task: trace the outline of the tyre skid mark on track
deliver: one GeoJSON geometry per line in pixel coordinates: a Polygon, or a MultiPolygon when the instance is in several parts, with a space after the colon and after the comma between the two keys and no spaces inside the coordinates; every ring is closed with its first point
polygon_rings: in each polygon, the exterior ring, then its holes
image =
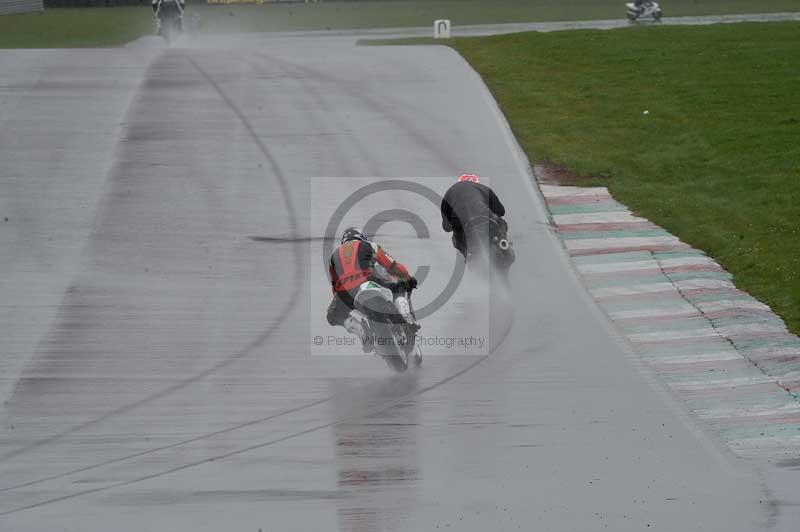
{"type": "MultiPolygon", "coordinates": [[[[8,515],[83,496],[97,493],[146,481],[165,476],[198,466],[225,459],[263,448],[334,426],[384,412],[409,399],[423,394],[463,375],[488,359],[500,346],[507,337],[513,323],[512,319],[503,334],[501,339],[488,354],[482,356],[457,372],[427,386],[368,410],[343,417],[274,439],[188,463],[166,470],[106,486],[85,490],[0,512],[0,516],[8,515]]],[[[332,399],[328,398],[317,402],[322,403],[332,399]]]]}
{"type": "MultiPolygon", "coordinates": [[[[488,353],[455,373],[424,387],[380,405],[368,411],[354,414],[265,442],[175,467],[171,469],[110,485],[82,491],[1,512],[1,516],[32,509],[57,502],[133,484],[178,472],[193,467],[234,456],[279,443],[323,429],[386,411],[400,403],[449,382],[476,367],[492,355],[505,340],[513,325],[513,314],[498,342],[488,353]]],[[[236,431],[308,409],[332,401],[334,395],[263,418],[246,422],[238,425],[171,444],[76,469],[66,472],[0,489],[0,492],[7,492],[115,464],[157,452],[179,447],[222,434],[236,431]]],[[[102,417],[33,445],[39,447],[109,418],[126,412],[150,402],[164,397],[211,374],[244,356],[262,344],[286,319],[297,294],[293,295],[280,317],[272,327],[244,349],[220,363],[191,378],[132,404],[108,413],[102,417]]],[[[280,182],[292,221],[291,230],[293,236],[297,237],[296,212],[291,201],[290,192],[279,167],[245,116],[212,78],[193,58],[187,57],[189,61],[213,87],[242,123],[268,160],[280,182]]],[[[296,261],[300,260],[298,248],[293,247],[296,261]]],[[[381,108],[375,102],[371,102],[377,110],[381,108]]],[[[321,99],[320,95],[314,90],[315,96],[321,99]]]]}
{"type": "MultiPolygon", "coordinates": [[[[245,348],[201,373],[138,401],[121,407],[66,431],[38,441],[28,446],[0,455],[0,463],[59,440],[119,415],[124,414],[146,404],[164,398],[181,389],[212,374],[233,362],[245,356],[261,345],[282,325],[293,305],[292,302],[298,294],[295,293],[275,324],[245,348]]],[[[266,157],[281,185],[281,189],[292,221],[292,234],[290,238],[297,240],[296,222],[297,218],[282,171],[245,116],[208,73],[204,71],[194,59],[187,57],[188,61],[215,90],[242,123],[259,148],[266,157]]],[[[49,477],[31,481],[0,489],[1,492],[29,486],[110,464],[172,447],[172,445],[105,462],[76,469],[72,471],[49,477]]],[[[317,405],[320,401],[315,401],[303,407],[292,409],[276,416],[270,416],[269,420],[288,413],[294,413],[317,405]]],[[[237,425],[238,429],[266,419],[264,419],[237,425]]],[[[182,442],[178,446],[208,436],[207,435],[182,442]]],[[[298,251],[294,250],[295,257],[300,261],[298,251]]]]}
{"type": "MultiPolygon", "coordinates": [[[[324,108],[326,104],[326,100],[319,90],[302,75],[308,74],[297,68],[292,71],[292,64],[272,58],[262,53],[258,53],[255,57],[270,61],[270,63],[278,64],[286,78],[295,81],[303,87],[312,97],[314,103],[324,108]]],[[[358,160],[364,162],[369,173],[374,176],[379,176],[381,173],[370,154],[359,142],[352,142],[352,138],[345,136],[344,139],[350,141],[350,146],[358,152],[358,160]]],[[[265,73],[263,65],[244,57],[243,61],[252,69],[261,74],[265,73]]],[[[335,142],[341,142],[342,138],[336,137],[335,142]]],[[[316,115],[312,115],[312,120],[316,118],[316,115]]],[[[316,119],[317,124],[322,121],[316,119]]]]}
{"type": "MultiPolygon", "coordinates": [[[[450,167],[453,174],[461,171],[461,166],[457,160],[449,157],[446,150],[435,150],[436,140],[427,135],[407,119],[402,112],[390,112],[386,105],[387,95],[380,95],[384,99],[379,99],[368,90],[354,84],[347,86],[348,90],[339,89],[346,81],[316,69],[267,55],[263,52],[257,52],[257,56],[282,66],[285,69],[294,70],[314,80],[318,80],[332,84],[344,95],[356,99],[370,109],[387,117],[397,126],[406,131],[417,146],[430,153],[450,167]]],[[[364,157],[369,160],[369,154],[365,152],[364,157]]],[[[316,95],[320,93],[315,89],[311,89],[316,95]]]]}
{"type": "MultiPolygon", "coordinates": [[[[23,454],[54,442],[119,415],[127,413],[137,408],[168,396],[215,373],[249,354],[264,344],[268,338],[277,331],[286,320],[299,295],[298,271],[303,258],[297,248],[293,247],[294,262],[296,267],[292,269],[294,277],[293,290],[289,298],[279,314],[277,319],[268,329],[242,349],[229,356],[220,362],[195,375],[137,401],[118,408],[66,431],[35,442],[29,445],[4,454],[0,456],[0,463],[4,462],[23,454]]],[[[297,237],[297,212],[292,202],[288,185],[279,165],[259,138],[246,118],[215,82],[191,57],[187,59],[211,85],[239,119],[264,155],[279,183],[290,220],[290,232],[292,237],[297,237]]]]}
{"type": "Polygon", "coordinates": [[[330,401],[334,396],[330,396],[319,400],[261,418],[245,422],[237,425],[170,444],[146,450],[75,469],[50,476],[6,487],[0,488],[0,493],[11,491],[31,486],[85,472],[106,466],[123,462],[150,454],[179,447],[224,434],[263,423],[290,414],[299,412],[330,401]]]}

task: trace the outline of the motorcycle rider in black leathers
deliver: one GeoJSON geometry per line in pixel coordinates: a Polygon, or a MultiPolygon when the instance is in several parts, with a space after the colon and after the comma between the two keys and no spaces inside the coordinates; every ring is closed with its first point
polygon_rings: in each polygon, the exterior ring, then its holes
{"type": "Polygon", "coordinates": [[[185,0],[151,0],[151,6],[156,19],[157,26],[159,30],[159,34],[161,34],[161,28],[162,16],[168,15],[166,12],[173,11],[176,13],[168,13],[177,16],[180,23],[179,29],[183,30],[182,19],[183,14],[185,11],[185,0]]]}
{"type": "Polygon", "coordinates": [[[469,222],[479,217],[490,217],[498,221],[505,232],[507,228],[506,222],[502,218],[505,214],[505,208],[493,190],[484,184],[479,183],[477,176],[470,174],[466,174],[459,177],[458,182],[452,185],[445,194],[441,204],[442,226],[444,231],[453,233],[452,239],[454,247],[466,258],[467,254],[465,233],[464,231],[469,222]]]}

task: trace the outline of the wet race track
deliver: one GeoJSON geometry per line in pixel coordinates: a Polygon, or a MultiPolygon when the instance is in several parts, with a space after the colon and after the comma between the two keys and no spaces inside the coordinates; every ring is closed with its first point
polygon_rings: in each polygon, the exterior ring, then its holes
{"type": "Polygon", "coordinates": [[[769,493],[756,470],[736,459],[699,429],[627,351],[585,295],[549,225],[526,164],[481,81],[458,55],[445,47],[355,47],[353,38],[248,38],[199,42],[166,50],[145,46],[103,51],[1,51],[0,153],[0,255],[2,437],[0,441],[0,531],[166,531],[603,530],[758,530],[770,523],[769,493]],[[414,298],[426,343],[423,368],[396,375],[378,358],[364,355],[324,319],[330,294],[323,263],[327,227],[365,224],[371,219],[383,245],[402,263],[431,267],[414,298]],[[462,171],[478,172],[505,202],[517,252],[509,289],[466,273],[451,295],[445,290],[459,264],[427,191],[441,194],[462,171]],[[337,214],[351,193],[372,193],[337,214]]]}

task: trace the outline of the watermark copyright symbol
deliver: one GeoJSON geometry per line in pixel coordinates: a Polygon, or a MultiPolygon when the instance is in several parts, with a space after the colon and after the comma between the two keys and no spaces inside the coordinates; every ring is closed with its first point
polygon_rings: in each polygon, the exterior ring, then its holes
{"type": "MultiPolygon", "coordinates": [[[[398,179],[386,179],[363,186],[348,196],[337,208],[330,219],[326,228],[322,256],[323,265],[327,269],[328,260],[335,248],[341,222],[350,210],[361,201],[375,193],[398,192],[409,192],[427,200],[439,212],[442,197],[428,187],[414,181],[398,179]]],[[[383,224],[393,221],[402,221],[410,225],[415,231],[418,238],[430,238],[430,233],[423,219],[416,213],[400,209],[389,209],[377,213],[367,220],[364,226],[364,232],[369,239],[377,232],[383,224]]],[[[460,258],[458,251],[454,250],[455,258],[454,269],[446,286],[438,296],[425,306],[416,310],[416,316],[420,320],[432,314],[445,305],[456,291],[464,275],[465,263],[460,258]]],[[[413,274],[421,283],[430,271],[430,266],[422,265],[413,274]]]]}
{"type": "Polygon", "coordinates": [[[317,336],[314,337],[313,341],[316,346],[320,346],[323,344],[324,340],[322,336],[317,335],[317,336]]]}

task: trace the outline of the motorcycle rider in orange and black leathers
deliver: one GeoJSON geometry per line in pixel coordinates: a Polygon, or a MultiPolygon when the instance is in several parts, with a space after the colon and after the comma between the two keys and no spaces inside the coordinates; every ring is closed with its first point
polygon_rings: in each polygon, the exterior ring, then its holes
{"type": "MultiPolygon", "coordinates": [[[[404,281],[412,289],[416,287],[417,281],[403,264],[396,261],[378,244],[368,241],[365,235],[355,228],[348,228],[343,233],[340,246],[332,253],[329,263],[329,271],[333,294],[333,299],[327,311],[327,320],[331,326],[343,326],[349,332],[361,338],[364,352],[370,352],[373,348],[372,342],[368,340],[371,334],[367,320],[361,312],[355,309],[355,298],[362,284],[371,280],[379,282],[389,275],[404,281]]],[[[400,313],[408,322],[413,322],[408,302],[397,301],[400,313]]]]}

